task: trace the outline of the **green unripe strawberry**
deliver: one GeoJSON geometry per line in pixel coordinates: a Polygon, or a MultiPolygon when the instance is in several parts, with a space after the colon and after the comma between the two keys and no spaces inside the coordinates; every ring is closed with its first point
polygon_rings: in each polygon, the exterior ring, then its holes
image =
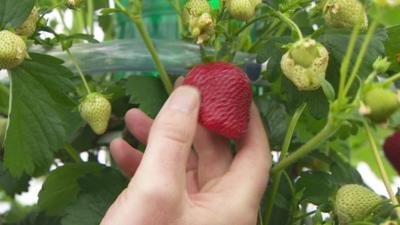
{"type": "Polygon", "coordinates": [[[390,221],[386,221],[380,224],[381,225],[399,225],[400,223],[400,221],[396,221],[398,222],[394,221],[388,220],[390,221]]]}
{"type": "Polygon", "coordinates": [[[11,69],[16,67],[20,65],[24,60],[27,55],[27,47],[23,39],[17,35],[9,31],[5,30],[1,31],[0,32],[0,69],[11,69]]]}
{"type": "Polygon", "coordinates": [[[382,123],[386,121],[391,115],[399,109],[400,105],[400,100],[398,95],[392,91],[380,87],[376,87],[366,92],[363,98],[363,103],[366,105],[360,109],[360,112],[369,118],[373,121],[377,123],[382,123]]]}
{"type": "Polygon", "coordinates": [[[211,7],[210,3],[206,0],[191,0],[185,4],[183,14],[184,12],[184,18],[185,22],[189,24],[189,31],[198,44],[208,41],[214,34],[214,28],[215,24],[211,14],[211,7]]]}
{"type": "Polygon", "coordinates": [[[6,131],[8,120],[9,119],[4,118],[0,118],[0,149],[1,149],[4,143],[4,139],[5,137],[6,131]]]}
{"type": "Polygon", "coordinates": [[[183,12],[184,18],[185,21],[188,22],[190,21],[190,17],[192,16],[195,17],[199,17],[203,14],[205,13],[209,13],[210,14],[212,9],[210,3],[206,0],[190,0],[185,4],[183,12]]]}
{"type": "Polygon", "coordinates": [[[324,7],[324,17],[327,24],[332,27],[343,28],[353,28],[356,24],[361,23],[361,29],[366,30],[368,26],[368,19],[365,8],[362,3],[358,0],[328,0],[324,7]]]}
{"type": "Polygon", "coordinates": [[[383,202],[382,198],[374,192],[363,186],[354,184],[342,186],[338,191],[336,195],[335,204],[335,212],[338,217],[340,225],[347,225],[355,221],[360,221],[372,213],[373,210],[383,202]]]}
{"type": "Polygon", "coordinates": [[[66,6],[71,9],[76,9],[82,6],[85,2],[85,0],[67,0],[66,2],[66,6]]]}
{"type": "Polygon", "coordinates": [[[83,98],[80,105],[79,109],[81,116],[89,125],[95,133],[99,135],[104,134],[107,129],[111,113],[112,108],[110,103],[107,98],[105,98],[102,94],[98,93],[92,93],[83,98]]]}
{"type": "Polygon", "coordinates": [[[213,36],[214,32],[214,21],[212,17],[209,13],[203,13],[201,16],[197,17],[191,16],[189,24],[189,30],[191,34],[191,35],[196,41],[199,44],[203,43],[207,41],[213,36]]]}
{"type": "Polygon", "coordinates": [[[250,0],[250,1],[254,7],[256,7],[263,2],[261,1],[263,0],[250,0]]]}
{"type": "Polygon", "coordinates": [[[329,54],[325,47],[319,43],[312,39],[307,38],[294,43],[293,45],[286,54],[282,57],[281,62],[281,67],[282,71],[287,78],[292,81],[295,86],[301,91],[311,91],[320,88],[323,79],[324,81],[329,59],[329,54]]]}
{"type": "Polygon", "coordinates": [[[257,2],[256,1],[250,0],[228,0],[226,5],[229,12],[235,19],[242,21],[247,21],[251,19],[255,16],[256,12],[255,10],[256,6],[257,5],[253,5],[257,2]]]}
{"type": "Polygon", "coordinates": [[[16,29],[16,34],[21,35],[19,36],[24,36],[28,37],[32,36],[35,32],[36,31],[37,23],[39,19],[39,15],[38,11],[35,6],[31,12],[31,13],[24,23],[16,29]]]}

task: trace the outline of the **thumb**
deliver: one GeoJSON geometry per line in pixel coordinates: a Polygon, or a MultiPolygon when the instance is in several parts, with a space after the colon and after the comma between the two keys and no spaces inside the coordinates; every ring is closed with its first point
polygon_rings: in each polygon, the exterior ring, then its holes
{"type": "Polygon", "coordinates": [[[169,192],[165,189],[171,189],[171,194],[182,192],[185,188],[186,181],[185,180],[186,166],[197,126],[198,114],[200,103],[200,96],[198,91],[194,88],[187,86],[183,86],[176,89],[167,101],[156,118],[150,131],[147,147],[143,159],[134,179],[137,184],[145,184],[146,188],[151,188],[153,186],[158,189],[163,186],[164,192],[169,192]]]}

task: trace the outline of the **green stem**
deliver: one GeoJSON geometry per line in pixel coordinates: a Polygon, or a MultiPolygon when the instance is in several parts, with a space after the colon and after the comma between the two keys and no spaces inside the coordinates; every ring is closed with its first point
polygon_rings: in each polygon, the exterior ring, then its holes
{"type": "Polygon", "coordinates": [[[134,7],[136,7],[133,11],[133,13],[129,13],[127,9],[121,4],[119,0],[115,0],[115,2],[122,12],[127,15],[136,26],[146,46],[150,53],[158,71],[160,73],[160,77],[166,90],[168,94],[171,94],[173,90],[173,86],[171,81],[165,69],[153,44],[149,34],[146,29],[143,22],[141,12],[141,2],[140,0],[136,0],[134,7]]]}
{"type": "Polygon", "coordinates": [[[349,66],[351,61],[352,55],[354,51],[359,33],[360,33],[361,24],[357,24],[354,28],[347,48],[346,53],[343,59],[340,70],[340,79],[338,95],[339,103],[343,103],[345,99],[345,87],[348,71],[349,66]]]}
{"type": "Polygon", "coordinates": [[[382,82],[382,84],[386,85],[389,84],[390,84],[394,82],[399,79],[400,79],[400,73],[398,73],[394,75],[382,82]]]}
{"type": "Polygon", "coordinates": [[[74,56],[70,51],[68,48],[66,51],[71,60],[75,66],[86,89],[88,94],[92,93],[91,92],[91,90],[83,73],[76,58],[74,56]]]}
{"type": "Polygon", "coordinates": [[[124,5],[119,1],[121,0],[114,0],[114,1],[118,8],[119,8],[124,11],[126,11],[126,9],[124,5]]]}
{"type": "Polygon", "coordinates": [[[270,16],[271,15],[267,14],[256,18],[252,20],[247,23],[242,27],[241,28],[234,36],[235,37],[236,37],[250,26],[256,22],[270,17],[270,16]]]}
{"type": "Polygon", "coordinates": [[[94,13],[94,7],[93,0],[88,0],[87,3],[87,25],[90,29],[90,34],[94,34],[94,21],[93,17],[94,13]]]}
{"type": "Polygon", "coordinates": [[[175,7],[177,11],[178,17],[178,22],[179,34],[183,34],[184,30],[184,24],[182,12],[182,8],[179,0],[175,0],[175,7]]]}
{"type": "Polygon", "coordinates": [[[146,30],[142,20],[141,16],[131,16],[132,21],[136,24],[136,26],[144,41],[153,59],[160,74],[160,77],[168,94],[171,94],[173,90],[173,86],[171,81],[165,69],[163,64],[162,64],[157,52],[153,44],[147,31],[146,30]]]}
{"type": "Polygon", "coordinates": [[[340,127],[340,125],[334,123],[338,121],[335,121],[328,117],[328,121],[324,128],[315,136],[289,156],[281,161],[272,168],[271,172],[272,176],[283,170],[295,162],[302,157],[311,152],[318,146],[323,142],[332,136],[340,127]]]}
{"type": "Polygon", "coordinates": [[[304,38],[302,33],[300,29],[295,22],[290,19],[289,17],[282,13],[276,10],[274,14],[278,17],[284,22],[286,23],[297,33],[299,40],[302,40],[304,38]]]}
{"type": "MultiPolygon", "coordinates": [[[[376,143],[374,138],[370,127],[368,123],[364,121],[364,126],[368,136],[368,139],[370,143],[376,161],[379,169],[380,174],[393,205],[398,206],[399,204],[395,194],[392,189],[390,184],[389,177],[384,167],[383,162],[376,143]]],[[[400,212],[398,207],[396,211],[398,215],[400,218],[400,212]]]]}
{"type": "MultiPolygon", "coordinates": [[[[303,112],[307,104],[303,104],[297,109],[292,118],[289,124],[289,126],[283,143],[282,150],[280,156],[280,161],[282,161],[286,156],[289,150],[290,144],[296,127],[299,119],[303,112]]],[[[276,195],[279,189],[279,187],[282,175],[282,173],[280,170],[273,178],[273,182],[271,191],[271,195],[268,199],[266,204],[267,206],[264,216],[264,223],[268,225],[271,218],[273,208],[275,201],[276,195]]]]}
{"type": "Polygon", "coordinates": [[[76,163],[82,162],[82,159],[80,157],[78,152],[74,149],[72,145],[68,144],[65,147],[66,151],[70,156],[76,163]]]}
{"type": "Polygon", "coordinates": [[[346,95],[352,86],[353,82],[357,75],[361,66],[363,60],[367,51],[372,38],[375,31],[378,25],[378,21],[376,20],[374,20],[371,25],[368,31],[360,51],[356,60],[355,66],[354,66],[351,74],[347,83],[343,94],[344,94],[345,97],[346,95]]]}
{"type": "Polygon", "coordinates": [[[258,213],[258,217],[259,225],[264,225],[264,223],[262,219],[261,208],[258,213]]]}
{"type": "Polygon", "coordinates": [[[365,84],[369,84],[369,83],[373,82],[373,81],[378,74],[376,71],[372,71],[367,78],[365,82],[365,84]]]}

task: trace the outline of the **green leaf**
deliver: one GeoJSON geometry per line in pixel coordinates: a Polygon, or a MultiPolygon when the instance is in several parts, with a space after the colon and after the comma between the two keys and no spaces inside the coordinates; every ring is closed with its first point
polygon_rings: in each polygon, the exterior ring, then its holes
{"type": "Polygon", "coordinates": [[[61,4],[66,1],[64,0],[38,0],[38,5],[42,8],[54,8],[61,5],[61,4]]]}
{"type": "Polygon", "coordinates": [[[391,64],[392,69],[397,70],[395,71],[400,71],[400,64],[398,60],[397,59],[399,53],[400,55],[400,43],[399,39],[400,35],[400,25],[396,26],[395,26],[388,28],[388,38],[385,44],[386,54],[389,58],[392,65],[391,64]]]}
{"type": "MultiPolygon", "coordinates": [[[[340,75],[339,71],[342,60],[346,52],[350,37],[350,31],[345,30],[341,29],[332,29],[327,29],[325,33],[319,37],[318,41],[320,41],[328,50],[330,55],[328,72],[326,78],[333,86],[337,88],[340,75]]],[[[383,29],[378,29],[375,33],[372,38],[366,54],[362,62],[360,70],[358,75],[363,78],[366,78],[372,70],[372,66],[375,61],[378,57],[383,55],[385,52],[384,42],[386,41],[387,37],[386,31],[383,29]]],[[[366,34],[361,34],[358,39],[353,55],[350,68],[354,65],[362,44],[365,38],[366,34]]]]}
{"type": "Polygon", "coordinates": [[[98,173],[105,167],[101,165],[96,163],[75,163],[73,164],[66,164],[65,166],[57,168],[56,170],[52,171],[45,181],[41,190],[39,194],[39,200],[38,205],[41,210],[45,210],[50,215],[62,214],[67,206],[75,201],[79,192],[79,188],[78,179],[88,174],[98,173]]]}
{"type": "Polygon", "coordinates": [[[69,139],[71,134],[76,130],[80,120],[79,113],[72,110],[77,106],[77,102],[71,100],[67,94],[74,91],[73,84],[67,79],[72,76],[71,72],[61,65],[62,61],[52,57],[38,54],[30,54],[33,60],[26,60],[22,66],[10,71],[11,89],[11,108],[9,116],[9,125],[6,136],[5,145],[5,165],[13,175],[19,176],[24,172],[30,175],[34,173],[35,169],[42,169],[47,167],[53,162],[53,153],[65,145],[69,139]]]}
{"type": "Polygon", "coordinates": [[[131,96],[131,103],[138,104],[140,108],[147,114],[151,117],[155,117],[165,101],[168,97],[168,95],[165,91],[164,87],[160,79],[156,77],[146,76],[132,76],[127,79],[126,85],[126,91],[129,96],[131,96]]]}
{"type": "Polygon", "coordinates": [[[391,26],[400,25],[400,16],[399,9],[400,11],[400,6],[392,7],[381,7],[377,5],[379,4],[372,4],[372,5],[369,10],[370,15],[371,13],[372,18],[376,19],[381,23],[387,26],[391,26]]]}
{"type": "Polygon", "coordinates": [[[24,22],[31,12],[34,6],[36,0],[0,0],[0,30],[4,29],[6,25],[10,25],[15,28],[16,28],[24,22]]]}
{"type": "Polygon", "coordinates": [[[269,138],[272,148],[280,148],[283,142],[287,129],[289,120],[289,116],[287,113],[284,105],[276,99],[272,98],[267,95],[261,96],[263,97],[257,96],[255,97],[255,101],[261,113],[265,126],[268,130],[269,138]]]}
{"type": "Polygon", "coordinates": [[[308,171],[302,173],[299,179],[295,185],[297,192],[303,191],[302,200],[306,202],[315,204],[316,205],[327,203],[330,197],[334,192],[336,190],[336,186],[333,182],[330,174],[318,171],[308,171]]]}
{"type": "Polygon", "coordinates": [[[357,170],[350,164],[343,159],[336,151],[333,151],[330,156],[333,162],[331,166],[331,171],[332,177],[336,184],[340,185],[347,184],[363,184],[363,182],[361,176],[357,170]]]}
{"type": "Polygon", "coordinates": [[[28,190],[29,184],[29,180],[30,180],[29,176],[25,175],[24,175],[20,178],[16,178],[11,175],[4,167],[3,162],[0,161],[0,189],[4,190],[10,197],[13,197],[15,194],[19,194],[23,192],[28,190]]]}
{"type": "Polygon", "coordinates": [[[20,221],[17,222],[5,223],[5,225],[61,225],[60,219],[56,217],[50,217],[43,212],[40,212],[38,209],[34,208],[25,218],[20,221]]]}
{"type": "Polygon", "coordinates": [[[95,175],[91,174],[81,178],[79,182],[82,191],[80,193],[77,201],[66,209],[66,214],[62,219],[62,225],[96,225],[100,224],[101,220],[104,216],[107,210],[126,186],[128,185],[128,179],[125,177],[118,171],[112,168],[105,168],[101,174],[95,175]]]}

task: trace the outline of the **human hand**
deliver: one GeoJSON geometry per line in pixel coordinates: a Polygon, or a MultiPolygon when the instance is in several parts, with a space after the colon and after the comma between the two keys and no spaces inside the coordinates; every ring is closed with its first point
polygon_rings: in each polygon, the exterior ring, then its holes
{"type": "Polygon", "coordinates": [[[101,225],[255,225],[260,202],[267,184],[269,170],[271,166],[271,157],[268,142],[264,128],[256,106],[252,105],[248,132],[243,139],[237,142],[237,154],[233,158],[228,140],[209,132],[198,124],[198,117],[200,98],[198,91],[192,87],[184,86],[174,91],[154,121],[137,109],[130,110],[126,116],[126,124],[129,129],[138,140],[147,145],[145,155],[120,138],[111,143],[111,152],[116,162],[125,174],[132,177],[131,182],[109,209],[102,221],[101,225]]]}

